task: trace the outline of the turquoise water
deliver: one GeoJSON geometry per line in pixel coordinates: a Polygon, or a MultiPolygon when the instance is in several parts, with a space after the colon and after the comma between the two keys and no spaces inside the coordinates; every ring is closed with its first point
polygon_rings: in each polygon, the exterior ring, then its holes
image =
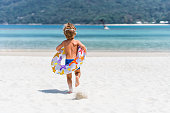
{"type": "MultiPolygon", "coordinates": [[[[92,50],[113,51],[170,51],[170,26],[107,26],[111,29],[107,30],[104,30],[102,26],[88,25],[79,25],[81,26],[76,26],[77,28],[77,36],[74,38],[81,41],[87,46],[88,50],[92,50]]],[[[62,30],[63,26],[61,25],[0,25],[0,49],[44,49],[55,50],[56,46],[62,42],[65,38],[62,30]]]]}

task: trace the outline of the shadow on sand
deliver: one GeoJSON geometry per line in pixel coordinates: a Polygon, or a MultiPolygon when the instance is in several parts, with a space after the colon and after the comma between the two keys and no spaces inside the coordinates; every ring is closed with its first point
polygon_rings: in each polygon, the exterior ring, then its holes
{"type": "Polygon", "coordinates": [[[56,93],[64,94],[68,94],[67,91],[68,90],[63,91],[56,89],[49,89],[45,90],[37,90],[44,93],[50,93],[55,94],[53,93],[58,94],[56,93]]]}

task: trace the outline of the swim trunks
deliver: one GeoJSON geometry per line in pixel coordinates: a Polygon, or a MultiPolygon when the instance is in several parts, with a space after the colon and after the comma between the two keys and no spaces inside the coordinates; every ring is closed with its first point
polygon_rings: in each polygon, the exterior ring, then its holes
{"type": "MultiPolygon", "coordinates": [[[[65,61],[65,65],[67,65],[71,63],[74,59],[66,59],[65,61]]],[[[76,70],[80,69],[80,67],[77,69],[76,70]]]]}

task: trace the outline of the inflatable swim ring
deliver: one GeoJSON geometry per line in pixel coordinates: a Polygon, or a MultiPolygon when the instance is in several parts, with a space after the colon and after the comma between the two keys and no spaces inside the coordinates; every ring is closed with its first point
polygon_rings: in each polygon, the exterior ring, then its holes
{"type": "Polygon", "coordinates": [[[78,47],[78,50],[76,58],[69,64],[67,65],[61,65],[61,62],[66,56],[64,47],[60,49],[54,56],[51,62],[52,69],[55,74],[61,74],[59,75],[67,74],[71,73],[77,69],[82,65],[84,60],[86,56],[85,52],[84,51],[81,47],[78,47]]]}

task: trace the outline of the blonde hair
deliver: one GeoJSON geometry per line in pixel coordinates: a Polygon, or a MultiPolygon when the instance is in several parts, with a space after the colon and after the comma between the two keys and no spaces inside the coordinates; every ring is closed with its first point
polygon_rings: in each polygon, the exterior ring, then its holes
{"type": "Polygon", "coordinates": [[[65,24],[65,26],[63,30],[64,34],[67,39],[74,39],[74,37],[76,34],[76,28],[73,24],[69,23],[65,24]]]}

